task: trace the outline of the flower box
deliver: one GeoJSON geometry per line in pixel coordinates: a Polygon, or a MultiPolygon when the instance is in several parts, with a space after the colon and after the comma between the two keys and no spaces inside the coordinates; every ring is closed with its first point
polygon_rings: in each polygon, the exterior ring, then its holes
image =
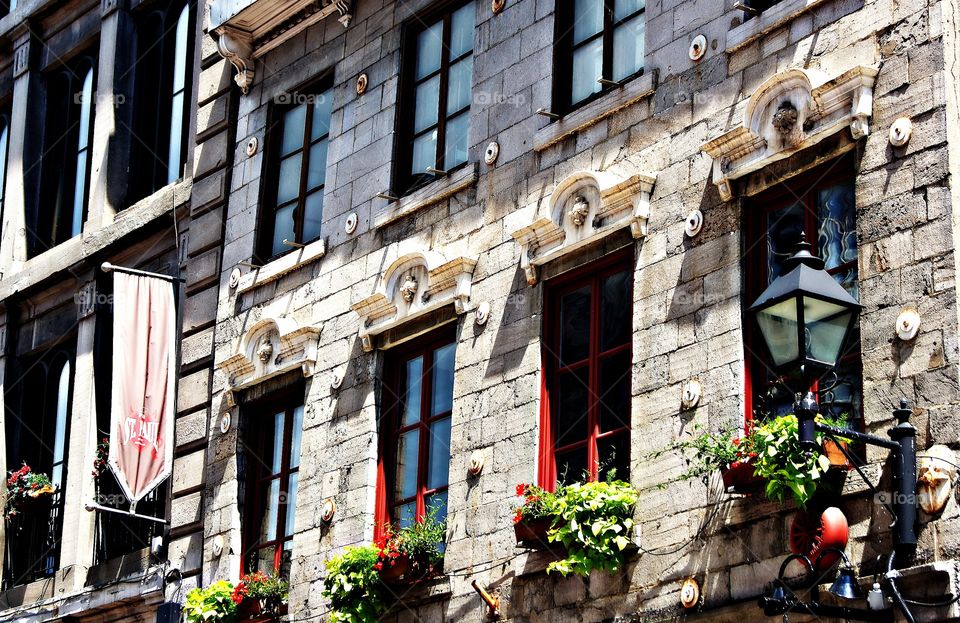
{"type": "Polygon", "coordinates": [[[848,444],[843,441],[838,443],[832,439],[825,439],[822,445],[825,454],[829,460],[832,468],[844,469],[848,471],[854,467],[848,460],[841,448],[846,449],[848,444]]]}
{"type": "Polygon", "coordinates": [[[552,518],[546,517],[528,520],[524,520],[514,523],[514,528],[517,545],[540,546],[548,544],[547,533],[552,523],[552,518]]]}
{"type": "Polygon", "coordinates": [[[247,623],[267,623],[278,620],[276,619],[285,613],[286,609],[285,605],[281,605],[273,608],[267,607],[262,599],[246,597],[237,605],[236,614],[236,618],[238,622],[247,623]]]}
{"type": "Polygon", "coordinates": [[[721,476],[725,491],[750,495],[758,494],[763,492],[766,480],[754,474],[754,466],[750,462],[733,462],[729,467],[721,470],[721,476]]]}
{"type": "Polygon", "coordinates": [[[383,565],[379,571],[381,579],[386,583],[394,583],[400,580],[410,570],[410,558],[405,554],[401,554],[394,558],[388,558],[383,561],[383,565]]]}

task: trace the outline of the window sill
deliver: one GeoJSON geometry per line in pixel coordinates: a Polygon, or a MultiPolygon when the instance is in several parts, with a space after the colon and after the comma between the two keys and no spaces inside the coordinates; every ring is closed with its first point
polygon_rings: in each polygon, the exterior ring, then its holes
{"type": "Polygon", "coordinates": [[[259,287],[277,280],[289,273],[316,262],[326,254],[326,241],[323,237],[302,247],[291,251],[269,262],[260,268],[254,269],[242,276],[236,290],[239,295],[259,287]]]}
{"type": "Polygon", "coordinates": [[[534,150],[539,152],[564,139],[591,126],[621,110],[653,94],[657,86],[658,72],[653,69],[630,81],[623,86],[601,97],[537,131],[534,138],[534,150]]]}
{"type": "Polygon", "coordinates": [[[389,203],[375,214],[373,223],[375,228],[380,228],[428,206],[436,204],[456,193],[475,184],[478,179],[478,163],[467,163],[466,165],[448,175],[425,186],[410,194],[389,203]]]}
{"type": "Polygon", "coordinates": [[[776,29],[816,6],[827,0],[785,0],[765,11],[760,15],[743,23],[728,32],[726,44],[726,52],[731,53],[747,45],[762,36],[776,29]]]}

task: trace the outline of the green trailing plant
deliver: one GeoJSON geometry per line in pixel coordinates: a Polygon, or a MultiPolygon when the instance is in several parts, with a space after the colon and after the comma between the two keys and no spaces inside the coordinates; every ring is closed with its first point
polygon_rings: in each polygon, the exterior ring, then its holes
{"type": "Polygon", "coordinates": [[[236,611],[237,605],[233,599],[234,586],[230,582],[220,580],[205,588],[194,588],[187,593],[183,612],[186,623],[233,623],[236,619],[236,611]]]}
{"type": "Polygon", "coordinates": [[[387,590],[380,577],[379,570],[381,549],[374,544],[346,548],[343,553],[326,562],[327,575],[324,580],[322,595],[331,603],[331,612],[330,623],[375,623],[387,609],[387,590]]]}
{"type": "Polygon", "coordinates": [[[566,550],[566,558],[548,564],[547,573],[558,572],[565,576],[572,573],[586,577],[594,569],[617,571],[625,562],[624,550],[629,546],[634,523],[632,517],[638,497],[637,491],[630,485],[622,481],[576,483],[563,486],[554,495],[551,505],[554,521],[548,533],[548,541],[562,544],[566,550]]]}
{"type": "MultiPolygon", "coordinates": [[[[725,431],[715,433],[703,432],[689,439],[678,440],[663,448],[649,454],[648,458],[655,459],[669,452],[677,452],[683,454],[688,466],[679,479],[684,480],[697,479],[706,482],[714,472],[728,468],[735,463],[752,463],[757,455],[752,434],[741,435],[725,431]]],[[[695,432],[703,431],[702,427],[698,426],[694,428],[695,432]]]]}
{"type": "Polygon", "coordinates": [[[397,531],[396,536],[396,548],[400,553],[408,556],[411,564],[412,575],[432,575],[440,566],[444,557],[444,546],[446,535],[446,523],[438,520],[440,507],[435,505],[430,507],[422,521],[414,523],[397,531]]]}

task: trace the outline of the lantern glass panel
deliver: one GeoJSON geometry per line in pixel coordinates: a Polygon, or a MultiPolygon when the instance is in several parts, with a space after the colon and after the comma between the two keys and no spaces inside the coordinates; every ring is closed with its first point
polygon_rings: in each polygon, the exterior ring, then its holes
{"type": "Polygon", "coordinates": [[[795,298],[791,298],[757,311],[757,320],[763,337],[773,359],[775,366],[780,367],[798,359],[800,355],[799,350],[797,312],[797,303],[795,298]]]}
{"type": "Polygon", "coordinates": [[[806,353],[809,358],[823,363],[831,367],[835,365],[839,359],[846,332],[850,324],[851,308],[809,297],[803,297],[804,312],[806,353]]]}

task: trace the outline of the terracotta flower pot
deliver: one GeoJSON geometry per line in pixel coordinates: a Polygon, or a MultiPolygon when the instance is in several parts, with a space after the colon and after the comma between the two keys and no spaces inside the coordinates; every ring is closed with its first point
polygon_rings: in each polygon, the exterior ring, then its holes
{"type": "Polygon", "coordinates": [[[248,597],[245,597],[237,606],[236,615],[238,620],[258,619],[263,613],[263,609],[260,600],[248,597]]]}
{"type": "Polygon", "coordinates": [[[842,442],[838,443],[830,438],[823,441],[823,449],[825,454],[833,467],[849,470],[853,467],[846,457],[841,449],[847,447],[847,442],[842,442]]]}
{"type": "Polygon", "coordinates": [[[383,560],[383,565],[380,571],[381,580],[388,583],[398,581],[410,569],[410,558],[405,554],[401,554],[396,558],[392,559],[392,565],[390,559],[383,560]]]}
{"type": "Polygon", "coordinates": [[[733,463],[725,469],[721,469],[721,475],[725,491],[752,495],[761,493],[764,489],[766,480],[754,474],[754,467],[752,464],[738,461],[733,463]]]}
{"type": "Polygon", "coordinates": [[[547,544],[547,533],[552,523],[552,518],[546,517],[530,520],[522,520],[514,524],[516,540],[518,544],[526,544],[530,545],[543,544],[547,544]]]}

